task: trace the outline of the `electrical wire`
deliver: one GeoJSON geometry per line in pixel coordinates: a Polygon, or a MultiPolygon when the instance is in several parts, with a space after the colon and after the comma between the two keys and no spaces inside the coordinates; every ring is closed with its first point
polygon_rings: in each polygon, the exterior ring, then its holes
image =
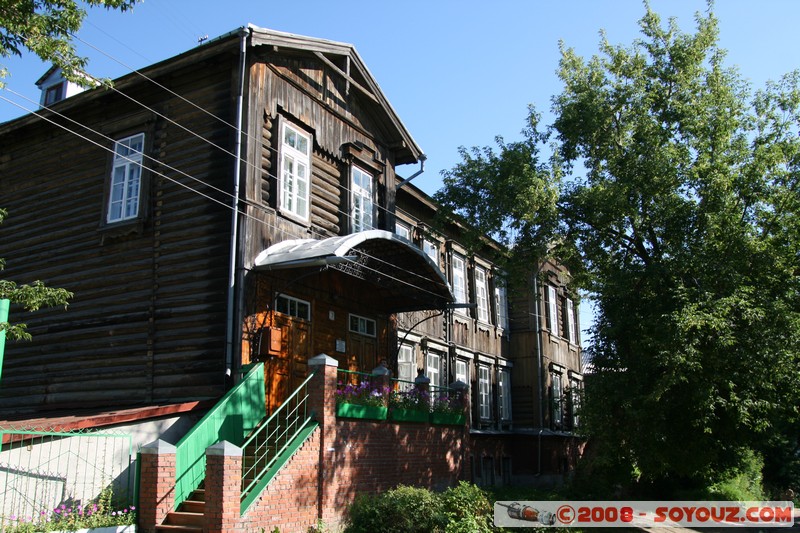
{"type": "MultiPolygon", "coordinates": [[[[81,38],[76,34],[70,33],[73,38],[95,50],[115,62],[128,69],[133,73],[162,89],[186,103],[234,130],[239,130],[236,126],[172,90],[138,70],[131,67],[110,54],[81,38]]],[[[182,129],[230,155],[234,155],[229,151],[217,145],[198,134],[141,103],[112,86],[111,88],[126,98],[171,122],[182,129]]],[[[240,161],[255,171],[262,172],[271,178],[278,179],[278,175],[268,172],[264,172],[262,168],[254,163],[241,158],[240,161]]],[[[374,208],[387,214],[393,215],[387,207],[373,204],[374,208]]],[[[334,184],[349,196],[353,191],[340,183],[334,184]]],[[[265,146],[261,144],[271,152],[278,155],[280,150],[271,145],[265,146]]],[[[339,213],[350,219],[352,215],[339,209],[339,213]]],[[[248,141],[251,136],[245,131],[240,132],[248,141]]],[[[87,73],[83,73],[93,79],[97,79],[87,73]]],[[[376,229],[373,225],[370,229],[376,229]]]]}
{"type": "MultiPolygon", "coordinates": [[[[160,117],[179,128],[256,170],[263,172],[260,167],[256,167],[255,163],[239,158],[232,152],[208,139],[112,86],[112,90],[136,104],[160,117]]],[[[232,128],[238,128],[214,114],[173,91],[137,70],[133,69],[106,52],[82,39],[74,34],[70,34],[76,39],[129,69],[136,74],[228,126],[232,128]]],[[[141,153],[143,157],[219,192],[227,196],[232,197],[230,193],[226,192],[146,154],[141,153]]],[[[108,151],[112,150],[45,117],[7,99],[3,99],[44,119],[108,151]]],[[[226,207],[232,209],[231,207],[164,174],[151,169],[154,173],[226,207]]],[[[237,209],[239,213],[268,226],[273,230],[283,233],[289,237],[303,238],[305,236],[297,235],[256,218],[244,211],[237,209]]],[[[425,289],[362,264],[361,267],[387,276],[399,282],[404,283],[416,289],[435,294],[425,289]]],[[[115,142],[111,138],[95,131],[59,113],[54,113],[108,140],[115,142]]],[[[247,200],[240,199],[245,205],[266,211],[263,207],[247,200]]],[[[422,279],[429,279],[419,273],[403,269],[399,270],[422,279]]],[[[347,219],[352,219],[353,215],[337,207],[337,212],[347,219]]],[[[363,254],[378,262],[397,267],[391,263],[365,253],[363,254]]],[[[373,204],[373,208],[384,211],[393,215],[388,208],[380,205],[373,204]]],[[[93,80],[98,79],[82,70],[82,74],[93,80]]],[[[10,92],[31,102],[31,100],[7,88],[10,92]]],[[[269,150],[277,154],[279,150],[272,146],[267,146],[269,150]]],[[[267,176],[278,180],[278,175],[266,172],[267,176]]],[[[338,187],[349,193],[349,189],[338,183],[338,187]]],[[[247,132],[242,132],[243,136],[248,137],[247,132]]]]}
{"type": "MultiPolygon", "coordinates": [[[[53,120],[42,113],[31,109],[0,95],[1,99],[58,127],[110,153],[115,154],[115,150],[68,127],[53,120]]],[[[154,169],[148,169],[149,171],[228,209],[233,209],[230,205],[189,186],[165,174],[154,169]]],[[[160,165],[175,171],[197,182],[232,198],[232,195],[201,180],[188,174],[142,152],[134,150],[133,152],[139,154],[160,165]]],[[[423,287],[416,285],[364,264],[358,263],[359,267],[381,275],[420,291],[436,296],[440,295],[423,287]]],[[[304,238],[304,236],[295,234],[277,227],[263,220],[257,218],[244,211],[236,209],[238,213],[267,226],[274,231],[283,233],[289,237],[304,238]]],[[[52,109],[48,109],[49,112],[68,120],[94,134],[112,141],[112,139],[52,109]]],[[[393,266],[402,272],[427,279],[415,272],[399,267],[365,252],[361,252],[364,256],[376,261],[393,266]]],[[[26,97],[6,87],[4,89],[19,97],[32,101],[26,97]]],[[[115,155],[135,164],[139,162],[128,157],[115,155]]],[[[249,204],[254,207],[261,207],[254,204],[249,204]]]]}

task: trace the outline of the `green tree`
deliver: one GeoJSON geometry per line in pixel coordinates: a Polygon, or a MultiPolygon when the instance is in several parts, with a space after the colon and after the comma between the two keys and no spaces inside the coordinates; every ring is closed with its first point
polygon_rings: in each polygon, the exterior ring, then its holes
{"type": "Polygon", "coordinates": [[[800,86],[797,72],[753,95],[737,71],[723,66],[724,52],[718,48],[717,21],[712,12],[698,18],[695,34],[681,33],[673,19],[665,26],[650,8],[640,22],[643,38],[629,48],[601,42],[601,55],[585,61],[563,46],[559,74],[565,89],[554,99],[555,127],[565,165],[580,163],[587,172],[564,189],[561,204],[570,239],[580,251],[600,311],[591,349],[595,373],[586,403],[588,428],[605,446],[603,454],[647,482],[670,485],[702,484],[725,477],[753,449],[761,451],[785,422],[792,421],[796,451],[800,332],[798,209],[800,86]]]}
{"type": "Polygon", "coordinates": [[[541,154],[547,142],[547,134],[538,130],[540,116],[530,107],[526,126],[522,132],[523,140],[507,144],[501,136],[496,138],[497,149],[489,147],[467,149],[463,147],[458,149],[462,160],[453,169],[443,171],[443,188],[433,196],[441,208],[438,223],[444,224],[455,214],[470,222],[463,227],[464,245],[477,250],[486,234],[503,244],[514,249],[516,253],[497,259],[512,277],[530,272],[532,261],[544,257],[549,249],[558,224],[557,203],[559,192],[559,175],[541,154]]]}
{"type": "Polygon", "coordinates": [[[550,166],[541,163],[532,142],[540,146],[546,137],[528,132],[523,143],[500,144],[499,154],[490,149],[461,151],[463,162],[445,174],[445,186],[436,197],[478,224],[481,230],[512,228],[507,242],[526,241],[539,253],[550,244],[596,302],[597,312],[590,351],[594,372],[588,381],[581,416],[596,448],[594,470],[610,473],[609,481],[648,484],[664,493],[676,488],[707,487],[730,478],[756,453],[764,456],[766,481],[783,488],[797,482],[800,458],[800,277],[800,138],[800,74],[792,73],[754,93],[736,70],[724,66],[724,51],[718,47],[718,23],[712,11],[696,16],[696,33],[682,33],[673,19],[666,24],[648,6],[640,24],[642,37],[628,47],[609,44],[603,35],[599,54],[585,61],[562,43],[559,75],[565,87],[553,100],[554,122],[550,131],[556,147],[550,166]],[[550,208],[539,193],[558,185],[560,226],[551,223],[550,208]],[[544,205],[544,215],[532,210],[544,205]]]}
{"type": "MultiPolygon", "coordinates": [[[[19,285],[12,281],[0,280],[0,299],[8,299],[10,303],[21,306],[27,311],[34,311],[44,307],[67,306],[69,300],[74,294],[64,289],[48,287],[40,281],[35,281],[30,284],[19,285]]],[[[7,321],[0,323],[0,332],[5,331],[7,337],[14,340],[30,340],[31,336],[26,330],[26,323],[12,323],[7,321]]],[[[7,211],[0,207],[0,224],[7,216],[7,211]]],[[[5,261],[0,257],[0,271],[5,267],[5,261]]]]}
{"type": "MultiPolygon", "coordinates": [[[[37,55],[44,61],[55,65],[61,68],[66,78],[79,83],[85,82],[85,77],[80,74],[88,60],[77,54],[72,41],[72,35],[79,30],[87,14],[83,6],[98,6],[125,11],[134,7],[138,0],[85,0],[80,2],[73,0],[0,0],[0,57],[21,56],[23,50],[27,50],[37,55]]],[[[0,85],[9,72],[0,65],[0,85]]]]}

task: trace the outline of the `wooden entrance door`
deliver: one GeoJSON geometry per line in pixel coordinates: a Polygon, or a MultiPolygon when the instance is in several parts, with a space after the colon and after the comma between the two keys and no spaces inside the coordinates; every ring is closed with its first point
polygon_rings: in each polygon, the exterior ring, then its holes
{"type": "Polygon", "coordinates": [[[265,365],[266,407],[269,415],[285,401],[288,396],[307,378],[307,362],[311,355],[311,330],[309,321],[274,312],[273,318],[274,328],[280,330],[280,352],[271,354],[265,365]]]}
{"type": "Polygon", "coordinates": [[[377,365],[377,345],[376,338],[350,332],[347,343],[348,353],[347,369],[349,370],[370,373],[377,365]]]}

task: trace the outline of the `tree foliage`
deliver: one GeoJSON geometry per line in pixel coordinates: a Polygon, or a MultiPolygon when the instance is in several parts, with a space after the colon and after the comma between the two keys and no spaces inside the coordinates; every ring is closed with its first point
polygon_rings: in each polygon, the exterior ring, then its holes
{"type": "MultiPolygon", "coordinates": [[[[87,59],[77,54],[71,36],[79,30],[87,14],[85,7],[102,6],[111,9],[127,10],[133,8],[138,0],[86,0],[79,2],[75,0],[0,0],[0,57],[21,56],[23,50],[27,50],[37,55],[45,62],[61,68],[66,78],[79,83],[87,79],[80,73],[86,65],[87,59]]],[[[5,68],[0,68],[0,83],[8,73],[5,68]]]]}
{"type": "Polygon", "coordinates": [[[670,486],[708,485],[726,478],[753,451],[764,455],[767,480],[784,487],[796,482],[800,457],[800,277],[800,194],[800,73],[792,73],[754,93],[738,72],[724,65],[725,53],[718,46],[718,23],[712,11],[696,16],[696,33],[682,33],[673,19],[666,24],[648,7],[640,22],[641,38],[629,46],[612,45],[602,36],[599,54],[587,60],[562,44],[559,74],[564,90],[553,98],[554,168],[521,175],[518,183],[495,170],[529,157],[528,143],[502,145],[500,154],[461,151],[464,162],[448,173],[440,199],[451,198],[455,208],[479,221],[494,215],[502,227],[521,228],[535,241],[560,243],[556,252],[580,259],[569,263],[597,304],[597,318],[589,348],[594,374],[588,381],[582,417],[597,449],[597,462],[622,480],[670,486]],[[559,227],[551,233],[533,231],[522,223],[537,216],[527,211],[537,202],[521,202],[516,211],[512,195],[541,187],[537,180],[564,174],[558,201],[559,227]],[[496,208],[508,218],[490,214],[496,208]]]}
{"type": "MultiPolygon", "coordinates": [[[[43,307],[67,306],[69,300],[73,297],[72,293],[64,289],[47,287],[43,282],[37,280],[29,284],[19,285],[12,281],[0,280],[0,299],[8,299],[10,303],[18,305],[27,311],[35,311],[43,307]]],[[[5,331],[8,338],[15,340],[30,340],[31,336],[27,331],[27,327],[25,323],[0,322],[0,331],[5,331]]],[[[0,207],[0,224],[7,216],[7,211],[0,207]]],[[[5,261],[0,257],[0,271],[5,267],[5,261]]]]}
{"type": "Polygon", "coordinates": [[[506,143],[501,136],[496,138],[497,149],[489,147],[467,149],[462,147],[458,150],[463,161],[450,170],[443,171],[443,188],[433,196],[441,208],[438,216],[443,220],[450,220],[455,213],[469,223],[464,226],[463,242],[470,248],[477,248],[486,234],[505,245],[514,247],[516,253],[508,257],[513,261],[502,265],[507,271],[517,271],[519,266],[528,267],[535,258],[543,256],[552,245],[550,241],[555,232],[558,222],[556,207],[559,189],[558,174],[553,172],[550,163],[541,157],[541,148],[547,143],[547,134],[538,130],[539,116],[531,106],[521,142],[506,143]]]}

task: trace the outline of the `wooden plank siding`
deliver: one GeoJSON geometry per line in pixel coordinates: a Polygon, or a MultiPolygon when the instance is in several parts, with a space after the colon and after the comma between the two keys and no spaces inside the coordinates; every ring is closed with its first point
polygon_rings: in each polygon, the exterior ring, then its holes
{"type": "MultiPolygon", "coordinates": [[[[47,309],[28,314],[12,307],[13,320],[28,322],[33,341],[7,344],[0,393],[0,418],[67,408],[104,409],[212,398],[224,392],[225,298],[231,211],[197,192],[229,205],[229,197],[168,168],[174,167],[224,191],[232,191],[233,158],[203,142],[190,133],[108,89],[89,104],[70,108],[70,117],[115,139],[141,131],[146,132],[146,152],[160,162],[145,161],[144,166],[169,178],[145,171],[144,220],[125,231],[102,227],[110,153],[45,122],[29,121],[11,133],[0,136],[0,188],[3,192],[0,204],[10,212],[3,228],[2,255],[8,262],[2,278],[24,283],[38,279],[76,293],[67,310],[47,309]],[[174,181],[198,190],[192,192],[174,181]]],[[[230,122],[233,118],[232,88],[235,76],[235,55],[223,55],[161,77],[158,81],[206,110],[230,122]]],[[[125,90],[157,111],[178,121],[183,127],[231,150],[233,136],[230,127],[153,85],[136,81],[125,84],[125,90]]],[[[113,149],[111,141],[83,131],[102,145],[113,149]]]]}
{"type": "MultiPolygon", "coordinates": [[[[249,206],[242,242],[244,267],[251,265],[256,255],[272,244],[290,238],[324,238],[349,233],[348,207],[349,199],[349,159],[343,147],[358,144],[371,162],[385,171],[377,177],[379,187],[392,190],[395,178],[393,153],[374,131],[378,128],[359,107],[354,97],[345,98],[342,78],[317,58],[286,57],[275,53],[258,54],[259,61],[250,66],[249,77],[252,88],[248,100],[249,116],[259,119],[249,122],[247,154],[260,164],[247,165],[246,198],[257,206],[249,206]],[[282,119],[308,129],[313,135],[311,170],[310,222],[306,225],[284,217],[278,212],[277,175],[279,168],[278,154],[280,146],[278,129],[282,119]]],[[[376,198],[379,213],[393,209],[393,195],[376,198]]],[[[379,229],[387,229],[386,216],[379,216],[379,229]]]]}

